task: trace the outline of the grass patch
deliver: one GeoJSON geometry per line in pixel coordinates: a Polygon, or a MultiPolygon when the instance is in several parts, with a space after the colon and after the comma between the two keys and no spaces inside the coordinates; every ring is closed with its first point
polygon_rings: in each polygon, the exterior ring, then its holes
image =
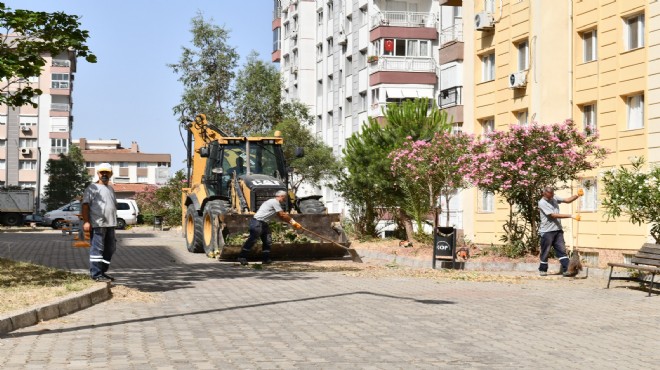
{"type": "Polygon", "coordinates": [[[83,290],[95,284],[87,275],[73,273],[39,265],[0,258],[0,314],[48,302],[71,293],[83,290]]]}

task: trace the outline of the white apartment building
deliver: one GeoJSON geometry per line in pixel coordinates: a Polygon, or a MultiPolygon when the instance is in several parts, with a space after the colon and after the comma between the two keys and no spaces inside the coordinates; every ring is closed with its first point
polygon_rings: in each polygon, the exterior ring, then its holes
{"type": "MultiPolygon", "coordinates": [[[[383,121],[382,111],[387,103],[422,97],[439,100],[454,118],[458,130],[462,121],[461,83],[462,69],[462,47],[460,56],[442,58],[441,46],[457,53],[451,46],[460,42],[461,8],[441,7],[442,1],[428,0],[395,1],[385,0],[274,0],[273,43],[272,61],[280,62],[284,85],[283,97],[287,100],[297,100],[307,105],[316,118],[314,130],[317,137],[332,148],[336,156],[340,157],[347,138],[359,130],[369,117],[383,121]],[[444,98],[437,99],[442,89],[444,98]]],[[[342,199],[325,187],[321,193],[330,212],[345,212],[342,199]]]]}

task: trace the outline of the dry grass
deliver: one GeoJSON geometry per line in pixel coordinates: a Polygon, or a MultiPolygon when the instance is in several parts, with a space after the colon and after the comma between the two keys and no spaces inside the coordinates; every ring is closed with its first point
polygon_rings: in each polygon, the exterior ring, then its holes
{"type": "Polygon", "coordinates": [[[77,274],[43,266],[22,262],[18,262],[0,258],[0,314],[9,312],[48,302],[60,297],[85,289],[95,284],[87,275],[77,274]]]}

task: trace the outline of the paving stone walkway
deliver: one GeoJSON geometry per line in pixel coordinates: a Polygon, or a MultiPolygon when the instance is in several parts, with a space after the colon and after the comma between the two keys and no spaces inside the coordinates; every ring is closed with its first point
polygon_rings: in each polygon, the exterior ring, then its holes
{"type": "MultiPolygon", "coordinates": [[[[110,270],[118,279],[117,283],[155,294],[162,298],[159,302],[107,301],[82,311],[0,336],[0,368],[5,369],[322,369],[433,369],[454,367],[476,369],[656,368],[660,362],[660,296],[647,297],[643,291],[625,288],[616,283],[607,291],[603,280],[530,280],[520,284],[435,280],[398,277],[377,278],[355,277],[339,272],[288,272],[252,269],[208,259],[202,254],[187,254],[182,237],[171,232],[119,231],[119,248],[110,270]]],[[[0,257],[29,261],[75,271],[87,271],[87,250],[72,248],[70,238],[54,232],[12,233],[0,233],[0,257]]]]}

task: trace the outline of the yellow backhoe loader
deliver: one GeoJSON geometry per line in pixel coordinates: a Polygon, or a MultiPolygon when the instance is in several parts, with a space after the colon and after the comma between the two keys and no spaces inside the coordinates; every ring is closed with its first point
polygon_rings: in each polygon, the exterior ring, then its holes
{"type": "MultiPolygon", "coordinates": [[[[310,238],[299,237],[289,230],[290,241],[286,242],[273,242],[271,256],[277,259],[305,259],[338,258],[345,256],[347,252],[357,257],[340,225],[339,214],[328,214],[318,195],[297,199],[290,189],[288,171],[282,147],[284,141],[277,131],[273,137],[230,137],[206,120],[205,114],[198,114],[193,121],[181,123],[187,131],[188,171],[189,186],[182,191],[182,224],[188,251],[195,253],[206,253],[209,257],[232,259],[237,257],[241,247],[240,236],[247,233],[249,220],[263,202],[273,197],[278,190],[285,190],[290,194],[284,209],[307,230],[310,238]]],[[[252,250],[253,258],[260,254],[261,248],[257,245],[252,250]]]]}

